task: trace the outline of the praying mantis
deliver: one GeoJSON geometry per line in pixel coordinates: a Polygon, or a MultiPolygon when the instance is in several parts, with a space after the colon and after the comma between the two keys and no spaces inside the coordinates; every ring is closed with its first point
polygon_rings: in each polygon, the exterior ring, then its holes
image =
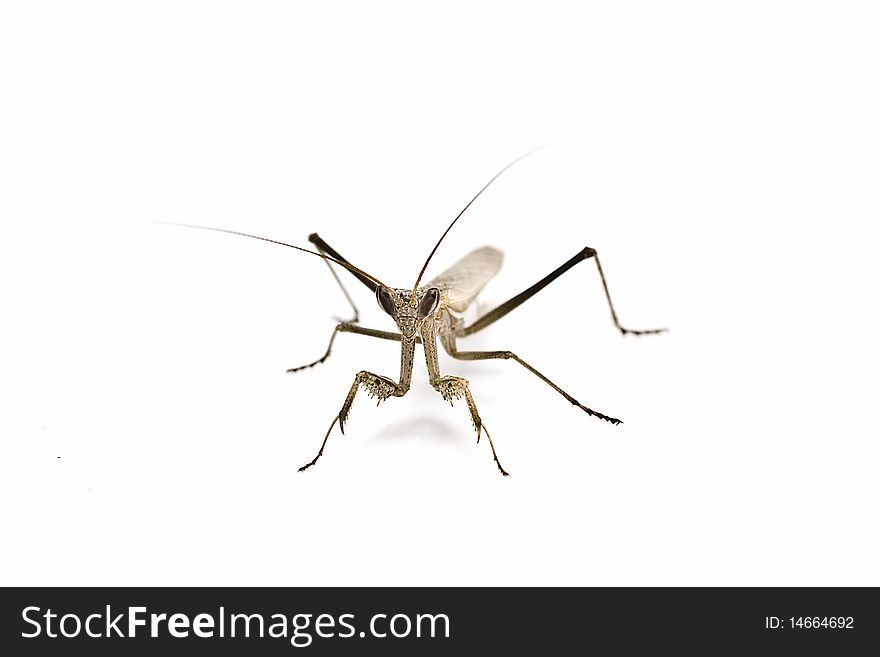
{"type": "Polygon", "coordinates": [[[583,404],[514,352],[507,350],[483,351],[463,351],[458,348],[458,339],[477,333],[511,312],[579,263],[588,260],[595,262],[614,325],[622,335],[645,335],[666,332],[665,328],[638,330],[628,329],[620,324],[596,249],[587,246],[539,281],[469,324],[464,323],[463,314],[486,284],[501,269],[502,252],[490,245],[476,249],[424,285],[420,285],[429,264],[445,237],[468,209],[493,182],[511,167],[536,151],[532,151],[512,161],[494,175],[469,201],[448,226],[429,254],[411,288],[393,288],[348,261],[316,233],[308,236],[315,250],[247,233],[215,227],[176,223],[172,225],[203,229],[247,237],[291,248],[323,258],[354,311],[354,317],[335,326],[325,353],[318,360],[286,371],[298,372],[322,363],[330,356],[335,339],[339,333],[351,333],[400,343],[400,371],[397,379],[363,370],[356,374],[340,410],[334,417],[314,458],[298,469],[301,473],[316,464],[323,454],[329,438],[337,422],[343,435],[352,405],[360,389],[380,403],[392,397],[404,397],[411,387],[416,344],[421,344],[425,357],[430,385],[447,401],[465,400],[479,442],[484,432],[488,440],[494,461],[503,476],[509,475],[500,462],[492,438],[478,410],[467,379],[441,372],[438,357],[438,341],[447,354],[455,359],[469,361],[500,359],[514,361],[539,378],[569,402],[589,415],[616,425],[622,421],[583,404]],[[397,332],[361,327],[356,306],[331,264],[343,267],[375,294],[378,305],[395,321],[397,332]]]}

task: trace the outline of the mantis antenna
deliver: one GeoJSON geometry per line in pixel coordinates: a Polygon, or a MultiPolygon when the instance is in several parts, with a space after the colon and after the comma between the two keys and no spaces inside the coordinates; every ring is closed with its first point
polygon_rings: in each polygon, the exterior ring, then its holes
{"type": "Polygon", "coordinates": [[[449,225],[431,251],[420,272],[413,287],[412,298],[415,299],[415,293],[431,259],[446,236],[459,219],[482,193],[498,178],[505,172],[517,163],[540,150],[547,146],[547,143],[526,153],[513,160],[505,166],[492,177],[462,209],[449,225]]]}
{"type": "Polygon", "coordinates": [[[393,294],[399,297],[394,290],[375,277],[347,262],[342,261],[327,255],[323,254],[301,247],[269,238],[232,230],[214,227],[174,222],[155,222],[160,224],[214,231],[241,236],[276,244],[287,247],[322,258],[335,263],[355,273],[363,275],[378,285],[388,289],[393,294]]]}

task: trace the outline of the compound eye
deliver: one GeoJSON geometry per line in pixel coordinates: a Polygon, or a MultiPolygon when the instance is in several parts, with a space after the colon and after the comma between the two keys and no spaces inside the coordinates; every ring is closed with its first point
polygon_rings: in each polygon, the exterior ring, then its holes
{"type": "Polygon", "coordinates": [[[393,316],[396,310],[396,307],[392,296],[388,288],[378,286],[376,292],[377,300],[381,308],[388,314],[393,316]]]}
{"type": "Polygon", "coordinates": [[[429,288],[426,292],[419,305],[419,318],[424,319],[435,311],[440,301],[440,292],[438,288],[429,288]]]}

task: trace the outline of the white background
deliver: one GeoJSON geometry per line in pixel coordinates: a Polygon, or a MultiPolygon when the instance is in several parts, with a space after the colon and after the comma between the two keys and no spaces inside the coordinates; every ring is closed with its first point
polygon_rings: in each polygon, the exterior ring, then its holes
{"type": "MultiPolygon", "coordinates": [[[[0,488],[4,531],[0,577],[2,584],[221,585],[879,585],[876,250],[880,117],[878,22],[871,3],[530,3],[12,3],[0,10],[2,359],[0,488]],[[524,306],[461,346],[516,351],[584,402],[625,421],[619,428],[585,416],[513,362],[441,363],[445,372],[467,376],[510,478],[498,475],[486,441],[476,444],[464,406],[450,407],[428,386],[420,350],[411,393],[377,408],[359,397],[343,437],[335,431],[319,464],[301,475],[360,368],[397,376],[397,345],[344,334],[327,364],[293,376],[283,370],[320,356],[345,300],[319,259],[251,240],[151,223],[177,221],[242,230],[300,244],[315,230],[355,264],[395,286],[410,286],[429,249],[462,206],[504,163],[547,141],[553,144],[511,169],[476,202],[440,248],[428,276],[484,242],[505,250],[505,265],[480,298],[484,311],[530,285],[587,245],[598,248],[622,322],[634,328],[669,326],[664,337],[622,338],[611,325],[593,263],[581,264],[524,306]]],[[[367,326],[392,329],[365,287],[349,284],[367,326]]]]}

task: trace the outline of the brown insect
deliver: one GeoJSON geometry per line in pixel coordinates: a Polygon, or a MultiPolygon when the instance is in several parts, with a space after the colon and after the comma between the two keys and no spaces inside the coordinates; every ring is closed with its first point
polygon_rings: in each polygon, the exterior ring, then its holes
{"type": "Polygon", "coordinates": [[[461,377],[441,374],[438,359],[437,339],[448,354],[458,360],[512,359],[538,377],[571,403],[588,414],[616,425],[622,421],[584,405],[512,351],[459,351],[457,343],[458,339],[480,331],[521,305],[557,278],[582,261],[592,259],[596,264],[614,324],[621,333],[639,335],[661,333],[667,329],[630,330],[619,323],[596,250],[587,246],[545,277],[469,325],[465,324],[462,315],[489,280],[500,270],[503,254],[495,247],[485,246],[470,253],[426,284],[419,286],[427,267],[446,235],[475,200],[506,170],[535,151],[511,162],[490,179],[451,222],[431,251],[411,288],[393,288],[349,262],[315,233],[308,237],[317,251],[246,233],[218,228],[185,224],[172,224],[239,235],[289,247],[324,258],[354,311],[354,319],[339,322],[332,333],[326,352],[314,362],[286,371],[297,372],[323,362],[329,358],[337,333],[350,333],[399,342],[401,347],[399,380],[367,371],[357,373],[339,412],[333,419],[314,458],[298,470],[303,471],[314,465],[322,455],[333,428],[338,423],[343,434],[350,410],[359,389],[381,402],[391,397],[402,397],[410,390],[416,344],[423,345],[430,385],[449,401],[465,398],[479,442],[483,432],[488,439],[495,463],[502,474],[508,475],[500,463],[490,434],[478,411],[467,380],[461,377]],[[360,326],[356,306],[330,263],[344,267],[375,294],[379,306],[395,320],[399,333],[360,326]]]}

